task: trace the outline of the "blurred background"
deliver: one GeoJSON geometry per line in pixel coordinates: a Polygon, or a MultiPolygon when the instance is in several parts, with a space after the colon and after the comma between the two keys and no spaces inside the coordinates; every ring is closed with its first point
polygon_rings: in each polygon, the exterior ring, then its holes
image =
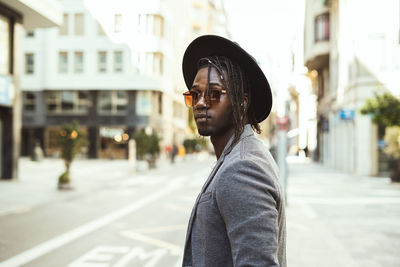
{"type": "Polygon", "coordinates": [[[400,97],[400,1],[324,0],[241,1],[237,0],[0,0],[0,266],[92,266],[180,266],[187,222],[196,196],[216,160],[209,140],[198,135],[191,111],[184,104],[182,93],[186,90],[181,69],[182,56],[187,45],[196,37],[205,34],[216,34],[232,39],[254,56],[270,82],[274,97],[272,113],[262,124],[262,138],[279,165],[282,182],[286,191],[288,232],[288,265],[294,266],[400,266],[400,97]]]}

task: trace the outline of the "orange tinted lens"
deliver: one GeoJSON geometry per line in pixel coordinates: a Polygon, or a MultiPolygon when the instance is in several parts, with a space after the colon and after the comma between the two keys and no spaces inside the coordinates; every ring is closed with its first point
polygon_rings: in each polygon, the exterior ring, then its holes
{"type": "Polygon", "coordinates": [[[188,107],[192,107],[192,96],[188,93],[189,94],[184,94],[184,98],[186,106],[188,107]]]}

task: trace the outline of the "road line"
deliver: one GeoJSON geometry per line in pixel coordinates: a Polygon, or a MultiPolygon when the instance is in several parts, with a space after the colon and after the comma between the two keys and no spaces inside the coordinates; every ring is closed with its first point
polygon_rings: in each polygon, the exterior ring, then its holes
{"type": "Polygon", "coordinates": [[[183,250],[184,249],[176,245],[162,240],[156,239],[151,237],[136,233],[132,231],[124,231],[120,233],[122,234],[121,235],[128,237],[135,240],[141,241],[148,244],[157,246],[158,247],[165,248],[175,252],[179,252],[183,250]]]}
{"type": "Polygon", "coordinates": [[[0,267],[17,267],[23,265],[52,251],[79,238],[101,228],[145,206],[157,200],[180,187],[182,183],[173,183],[151,195],[143,198],[132,204],[85,224],[70,231],[40,244],[0,263],[0,267]]]}
{"type": "Polygon", "coordinates": [[[141,233],[142,234],[147,233],[145,234],[153,233],[166,232],[175,231],[185,229],[187,228],[187,224],[179,224],[179,225],[161,226],[160,227],[144,228],[135,229],[134,231],[137,233],[141,233]]]}

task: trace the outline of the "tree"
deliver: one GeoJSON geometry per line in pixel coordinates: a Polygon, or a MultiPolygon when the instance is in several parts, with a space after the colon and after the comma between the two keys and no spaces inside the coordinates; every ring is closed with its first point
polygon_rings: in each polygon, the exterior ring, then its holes
{"type": "Polygon", "coordinates": [[[361,114],[365,115],[370,114],[374,123],[379,125],[388,126],[400,126],[400,100],[391,94],[389,93],[385,93],[381,95],[375,94],[375,97],[366,100],[365,104],[360,110],[361,114]]]}
{"type": "Polygon", "coordinates": [[[138,159],[141,160],[146,159],[149,163],[151,167],[155,165],[155,159],[156,155],[160,152],[160,148],[159,143],[160,139],[155,131],[153,133],[148,135],[144,130],[139,130],[141,131],[137,131],[133,136],[134,141],[135,139],[136,145],[136,154],[138,159]]]}
{"type": "Polygon", "coordinates": [[[87,145],[87,140],[77,121],[75,119],[72,123],[63,125],[59,133],[58,143],[61,149],[61,156],[64,161],[66,169],[59,177],[58,182],[58,188],[63,189],[70,188],[70,168],[73,161],[76,155],[81,148],[87,145]]]}
{"type": "Polygon", "coordinates": [[[384,151],[395,159],[397,163],[396,166],[391,166],[392,170],[391,177],[392,181],[400,182],[400,100],[396,97],[389,93],[385,93],[380,95],[376,94],[374,98],[367,99],[364,105],[360,110],[361,114],[367,115],[371,115],[372,121],[376,124],[386,127],[385,132],[385,136],[384,138],[387,145],[384,150],[384,151]]]}

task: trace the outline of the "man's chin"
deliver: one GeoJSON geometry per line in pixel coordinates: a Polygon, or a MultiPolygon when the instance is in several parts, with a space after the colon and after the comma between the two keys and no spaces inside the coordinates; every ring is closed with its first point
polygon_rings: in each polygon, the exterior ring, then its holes
{"type": "Polygon", "coordinates": [[[198,128],[198,131],[199,135],[204,136],[210,136],[211,134],[211,132],[207,129],[202,128],[198,128]]]}

